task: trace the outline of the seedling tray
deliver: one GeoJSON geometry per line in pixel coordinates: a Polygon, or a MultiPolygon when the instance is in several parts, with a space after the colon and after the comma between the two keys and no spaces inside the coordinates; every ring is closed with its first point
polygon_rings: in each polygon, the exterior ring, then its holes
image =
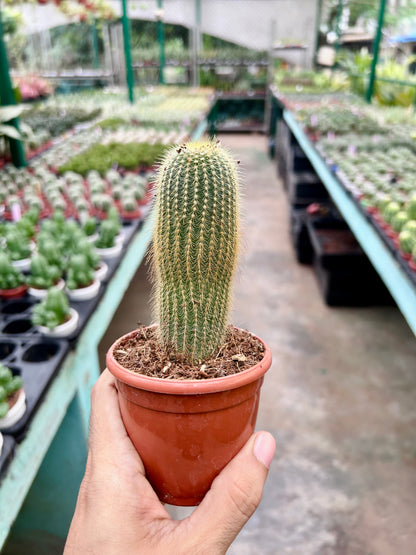
{"type": "Polygon", "coordinates": [[[15,440],[12,436],[3,434],[3,444],[2,451],[0,457],[0,480],[3,475],[5,471],[13,456],[14,452],[15,444],[16,444],[15,440]]]}
{"type": "Polygon", "coordinates": [[[358,268],[364,271],[373,269],[364,252],[344,221],[316,221],[309,219],[307,223],[309,231],[311,242],[313,246],[316,258],[318,258],[323,268],[340,270],[345,269],[358,268]]]}
{"type": "Polygon", "coordinates": [[[38,337],[30,340],[15,339],[8,337],[0,336],[0,362],[7,366],[15,373],[20,374],[23,380],[26,397],[26,411],[22,418],[13,426],[3,431],[3,433],[13,435],[17,441],[21,441],[24,437],[30,420],[39,403],[46,391],[52,379],[56,374],[63,360],[70,348],[70,343],[65,340],[38,337]]]}
{"type": "Polygon", "coordinates": [[[287,181],[286,188],[288,191],[289,199],[292,204],[310,204],[313,202],[317,202],[328,199],[329,196],[327,190],[315,172],[310,171],[308,172],[301,172],[297,173],[293,172],[287,172],[287,181]]]}
{"type": "Polygon", "coordinates": [[[290,233],[292,242],[296,255],[297,261],[301,264],[311,264],[313,260],[313,249],[310,241],[308,229],[306,223],[307,212],[304,208],[291,207],[290,214],[290,233]]]}
{"type": "MultiPolygon", "coordinates": [[[[0,337],[22,340],[30,340],[43,337],[42,335],[31,322],[31,316],[34,305],[40,301],[27,294],[20,299],[10,300],[0,300],[0,337]]],[[[141,225],[140,221],[123,224],[123,231],[125,238],[123,244],[123,248],[119,256],[105,261],[109,268],[107,275],[102,283],[97,296],[93,299],[86,301],[78,302],[70,301],[72,307],[78,311],[79,315],[79,321],[77,329],[66,339],[73,342],[79,336],[103,295],[105,288],[105,284],[112,278],[134,235],[141,225]]]]}

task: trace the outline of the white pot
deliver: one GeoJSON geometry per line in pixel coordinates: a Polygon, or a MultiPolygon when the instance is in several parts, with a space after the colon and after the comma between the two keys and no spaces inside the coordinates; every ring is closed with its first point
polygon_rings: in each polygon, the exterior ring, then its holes
{"type": "Polygon", "coordinates": [[[70,308],[70,319],[62,324],[59,325],[52,330],[45,326],[37,326],[37,329],[44,335],[48,337],[59,338],[63,338],[68,336],[72,334],[76,329],[78,325],[79,318],[79,314],[74,308],[70,308]]]}
{"type": "Polygon", "coordinates": [[[71,290],[71,289],[66,288],[67,294],[70,300],[75,301],[82,301],[89,300],[95,297],[98,293],[100,286],[100,281],[96,278],[90,285],[76,289],[71,290]]]}
{"type": "Polygon", "coordinates": [[[126,235],[123,229],[121,229],[117,236],[115,238],[115,243],[117,243],[119,242],[123,244],[126,238],[126,235]]]}
{"type": "MultiPolygon", "coordinates": [[[[42,289],[31,287],[28,288],[28,293],[34,297],[41,299],[47,298],[46,297],[48,293],[48,289],[42,289]]],[[[60,290],[63,290],[65,286],[65,282],[61,277],[57,284],[52,287],[56,288],[60,290]]]]}
{"type": "Polygon", "coordinates": [[[116,240],[115,244],[113,247],[105,248],[97,248],[96,246],[96,250],[100,256],[104,259],[110,259],[119,256],[122,250],[123,245],[122,241],[118,241],[116,240]]]}
{"type": "Polygon", "coordinates": [[[95,278],[100,281],[104,280],[108,272],[108,265],[103,261],[101,261],[100,265],[96,271],[95,269],[95,278]]]}
{"type": "Polygon", "coordinates": [[[0,431],[0,457],[1,455],[4,441],[3,436],[0,431]]]}
{"type": "Polygon", "coordinates": [[[98,233],[94,232],[96,233],[91,234],[93,235],[87,236],[87,240],[91,243],[95,243],[95,242],[98,238],[98,233]]]}
{"type": "Polygon", "coordinates": [[[29,258],[24,258],[26,259],[15,260],[17,261],[12,261],[12,265],[16,268],[23,272],[24,271],[28,271],[30,268],[31,259],[29,258]]]}
{"type": "Polygon", "coordinates": [[[0,429],[3,430],[11,427],[19,421],[24,414],[26,410],[26,397],[25,393],[23,389],[21,389],[18,397],[16,403],[12,406],[4,418],[0,418],[0,429]]]}

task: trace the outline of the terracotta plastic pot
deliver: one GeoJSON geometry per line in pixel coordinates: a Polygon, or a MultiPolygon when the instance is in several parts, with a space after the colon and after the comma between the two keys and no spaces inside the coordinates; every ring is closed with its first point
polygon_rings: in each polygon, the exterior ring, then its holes
{"type": "Polygon", "coordinates": [[[0,298],[12,299],[13,298],[19,298],[26,294],[28,288],[26,284],[22,284],[12,289],[0,289],[0,298]]]}
{"type": "Polygon", "coordinates": [[[114,342],[107,354],[107,367],[116,379],[121,413],[126,430],[142,459],[146,470],[146,475],[162,502],[183,506],[194,506],[200,503],[216,476],[239,451],[254,431],[258,408],[261,387],[264,375],[271,365],[271,351],[259,337],[265,348],[264,358],[256,365],[238,374],[220,378],[201,380],[166,380],[133,373],[122,367],[112,356],[120,340],[138,333],[134,331],[114,342]]]}

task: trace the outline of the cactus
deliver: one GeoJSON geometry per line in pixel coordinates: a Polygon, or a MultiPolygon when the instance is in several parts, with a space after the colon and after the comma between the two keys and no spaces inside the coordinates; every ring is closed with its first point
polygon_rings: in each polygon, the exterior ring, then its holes
{"type": "Polygon", "coordinates": [[[214,141],[201,141],[172,148],[165,156],[158,170],[156,185],[157,189],[154,209],[156,218],[152,257],[154,285],[153,290],[153,306],[158,328],[159,342],[191,362],[199,362],[209,357],[224,342],[230,306],[232,280],[235,272],[238,254],[240,221],[239,210],[239,188],[236,164],[227,151],[214,141]]]}
{"type": "Polygon", "coordinates": [[[30,268],[31,274],[27,279],[28,284],[32,287],[43,289],[47,289],[53,286],[58,281],[62,274],[62,273],[59,267],[50,263],[44,255],[40,254],[32,255],[30,268]]]}
{"type": "Polygon", "coordinates": [[[4,418],[7,414],[10,408],[8,400],[16,391],[20,390],[23,386],[23,382],[22,378],[18,375],[13,375],[12,371],[7,367],[0,363],[0,418],[4,418]]]}
{"type": "Polygon", "coordinates": [[[65,293],[54,287],[49,289],[47,297],[33,308],[31,320],[33,324],[47,327],[52,330],[67,321],[70,316],[70,307],[68,299],[65,293]]]}

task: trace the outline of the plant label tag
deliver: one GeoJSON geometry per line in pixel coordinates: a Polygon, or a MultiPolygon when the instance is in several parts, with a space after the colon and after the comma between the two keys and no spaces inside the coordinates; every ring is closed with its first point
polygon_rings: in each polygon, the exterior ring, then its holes
{"type": "Polygon", "coordinates": [[[21,218],[21,209],[19,204],[17,203],[13,203],[11,209],[12,214],[12,218],[13,222],[16,222],[20,220],[21,218]]]}

